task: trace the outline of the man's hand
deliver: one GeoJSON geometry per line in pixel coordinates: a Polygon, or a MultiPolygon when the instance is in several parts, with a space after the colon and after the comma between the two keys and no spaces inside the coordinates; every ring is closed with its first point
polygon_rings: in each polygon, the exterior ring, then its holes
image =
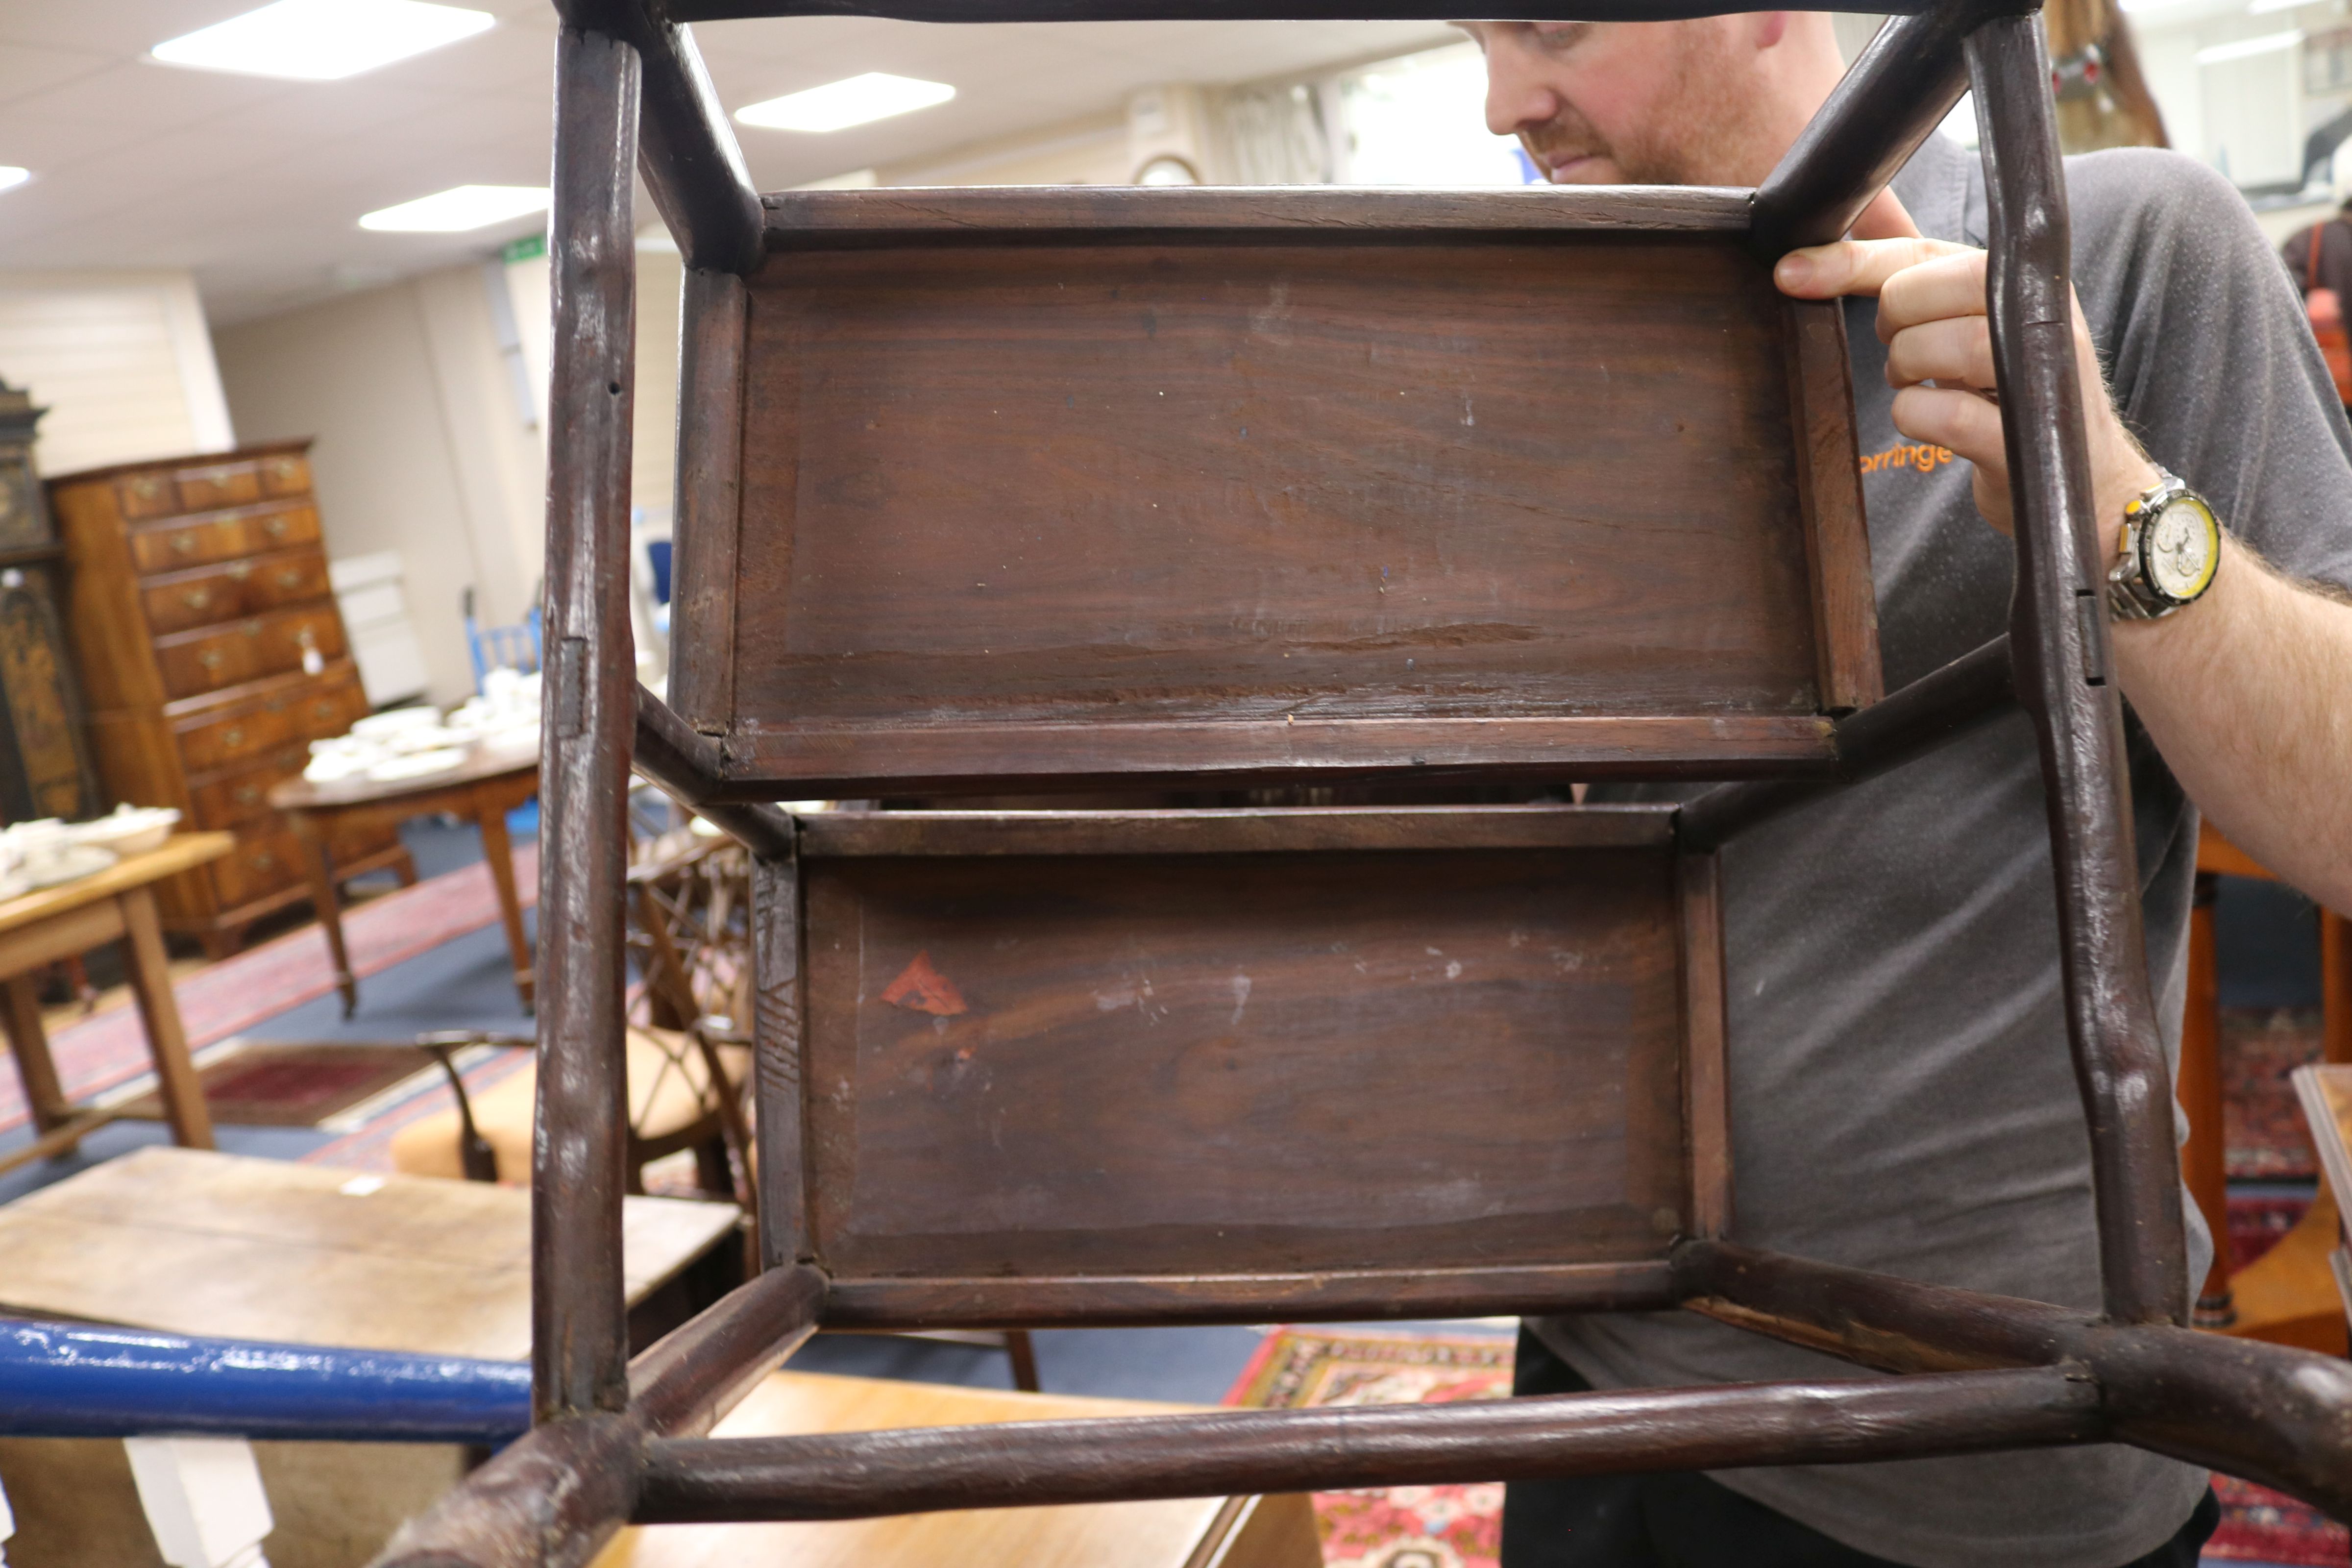
{"type": "MultiPolygon", "coordinates": [[[[1879,300],[1877,331],[1888,353],[1886,375],[1896,391],[1892,412],[1896,429],[1914,439],[1947,447],[1973,464],[1975,503],[1987,521],[2005,533],[2011,530],[2011,499],[2000,405],[1991,400],[1995,381],[1987,309],[1986,253],[1937,239],[1915,237],[1844,241],[1793,251],[1778,263],[1774,279],[1784,292],[1806,300],[1871,294],[1879,300]]],[[[2074,334],[2088,433],[2095,518],[2101,520],[2107,555],[2126,503],[2157,481],[2156,469],[2116,416],[2077,301],[2074,334]]]]}

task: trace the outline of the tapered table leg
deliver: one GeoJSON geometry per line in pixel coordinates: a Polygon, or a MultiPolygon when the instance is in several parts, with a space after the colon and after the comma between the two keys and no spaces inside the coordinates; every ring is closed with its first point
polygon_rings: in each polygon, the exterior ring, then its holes
{"type": "Polygon", "coordinates": [[[215,1145],[211,1121],[199,1079],[191,1059],[171,983],[163,939],[150,889],[142,885],[119,894],[129,977],[144,1026],[158,1080],[159,1093],[176,1142],[185,1147],[212,1149],[215,1145]]]}
{"type": "Polygon", "coordinates": [[[342,1016],[348,1019],[355,1014],[357,1000],[356,979],[350,963],[341,916],[337,881],[326,832],[309,812],[288,812],[303,844],[311,885],[312,901],[329,944],[338,989],[342,1004],[342,1016]]]}
{"type": "Polygon", "coordinates": [[[509,807],[502,793],[485,790],[478,793],[476,815],[486,858],[495,883],[519,996],[527,1015],[535,1011],[535,959],[526,932],[511,856],[511,847],[505,816],[509,807]]]}
{"type": "Polygon", "coordinates": [[[58,1079],[42,1023],[36,984],[30,973],[11,976],[5,984],[5,1026],[30,1114],[37,1131],[46,1132],[69,1121],[74,1113],[58,1079]]]}

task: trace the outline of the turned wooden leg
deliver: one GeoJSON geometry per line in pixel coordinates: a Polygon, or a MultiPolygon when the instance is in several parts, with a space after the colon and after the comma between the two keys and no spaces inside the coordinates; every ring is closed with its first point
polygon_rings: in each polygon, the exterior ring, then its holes
{"type": "Polygon", "coordinates": [[[130,981],[143,1022],[158,1080],[159,1092],[176,1142],[184,1147],[215,1148],[212,1126],[198,1076],[192,1063],[172,986],[163,937],[150,889],[140,886],[119,895],[130,981]]]}
{"type": "Polygon", "coordinates": [[[357,1002],[356,977],[352,970],[341,924],[337,878],[325,829],[306,813],[289,813],[304,847],[315,910],[327,940],[345,1019],[354,1015],[357,1002]]]}
{"type": "Polygon", "coordinates": [[[535,1010],[534,960],[526,931],[513,866],[505,807],[494,800],[481,805],[476,813],[485,855],[496,886],[518,992],[525,1013],[535,1010]]]}
{"type": "Polygon", "coordinates": [[[44,1132],[61,1125],[74,1114],[59,1082],[42,1024],[36,981],[31,974],[17,974],[5,981],[5,1027],[34,1127],[44,1132]]]}

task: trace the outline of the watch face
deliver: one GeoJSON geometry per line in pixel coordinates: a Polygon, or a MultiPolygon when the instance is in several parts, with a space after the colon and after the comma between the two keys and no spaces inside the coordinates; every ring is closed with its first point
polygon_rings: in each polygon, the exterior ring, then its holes
{"type": "Polygon", "coordinates": [[[2142,546],[2143,565],[2147,583],[2168,600],[2184,602],[2196,598],[2209,584],[2218,565],[2220,534],[2218,522],[2209,507],[2194,494],[2181,494],[2170,501],[2147,529],[2142,546]]]}

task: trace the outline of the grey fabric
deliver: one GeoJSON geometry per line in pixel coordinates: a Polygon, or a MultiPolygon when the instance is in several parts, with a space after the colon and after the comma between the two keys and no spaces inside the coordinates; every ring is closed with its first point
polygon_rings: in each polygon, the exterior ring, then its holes
{"type": "MultiPolygon", "coordinates": [[[[1928,1281],[2096,1309],[2098,1287],[2085,1131],[2063,1027],[2054,899],[2038,763],[2028,722],[2015,716],[1927,760],[1748,834],[1724,857],[1737,1238],[1748,1244],[1928,1281]]],[[[2352,585],[2352,440],[2283,266],[2235,192],[2204,166],[2169,153],[2126,149],[2067,161],[2077,288],[2125,416],[2155,457],[2211,499],[2235,533],[2293,574],[2352,585]]],[[[1958,1459],[1722,1472],[1717,1480],[1859,1550],[1923,1568],[2113,1568],[2155,1549],[2187,1520],[2206,1483],[2200,1470],[2120,1446],[1958,1459]]],[[[1893,690],[2003,631],[2012,574],[2011,546],[1974,512],[1968,466],[1895,433],[1871,300],[1847,305],[1885,678],[1893,690]]],[[[1602,1387],[1868,1375],[1853,1366],[1682,1313],[1548,1319],[1538,1331],[1582,1375],[1602,1387]]],[[[2144,732],[2127,715],[2132,786],[2152,978],[2176,1069],[2197,816],[2144,732]]],[[[1982,245],[1986,198],[1978,160],[1934,136],[1895,184],[1926,233],[1982,245]]],[[[2212,1244],[2190,1205],[2192,1289],[2212,1244]]]]}

